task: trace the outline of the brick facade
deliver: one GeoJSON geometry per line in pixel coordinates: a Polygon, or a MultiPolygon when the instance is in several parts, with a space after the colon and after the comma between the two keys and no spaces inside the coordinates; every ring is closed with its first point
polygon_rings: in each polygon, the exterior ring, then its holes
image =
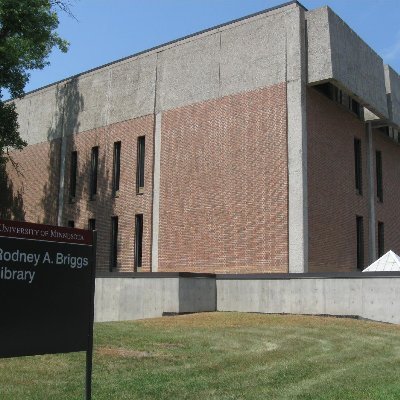
{"type": "Polygon", "coordinates": [[[89,218],[95,218],[98,232],[98,270],[108,270],[110,258],[111,226],[111,216],[118,216],[119,223],[118,236],[118,271],[134,271],[134,252],[135,214],[143,214],[144,223],[143,240],[143,258],[142,271],[150,271],[151,237],[152,179],[153,155],[153,139],[154,119],[152,115],[132,120],[114,124],[104,128],[96,129],[68,137],[65,192],[64,223],[74,219],[76,227],[87,228],[89,218]],[[145,186],[143,194],[137,194],[136,187],[137,141],[138,136],[145,136],[146,140],[145,169],[145,186]],[[114,142],[121,141],[121,165],[120,188],[118,197],[114,197],[112,189],[113,157],[114,142]],[[91,200],[89,192],[90,176],[91,150],[95,146],[99,146],[98,181],[98,190],[95,199],[91,200]],[[69,185],[70,155],[73,150],[78,150],[78,170],[76,202],[71,204],[69,200],[69,185]]]}
{"type": "MultiPolygon", "coordinates": [[[[384,251],[393,250],[395,253],[400,254],[400,145],[395,144],[392,140],[387,137],[380,131],[374,130],[373,134],[374,162],[375,160],[375,151],[381,151],[382,157],[383,198],[383,202],[378,201],[376,194],[376,186],[374,189],[375,194],[376,214],[377,219],[376,223],[379,221],[384,223],[384,251]]],[[[378,228],[376,224],[376,235],[378,234],[378,228]]],[[[376,170],[376,165],[374,165],[374,173],[376,170]]],[[[378,237],[376,237],[376,244],[378,241],[378,237]]]]}
{"type": "Polygon", "coordinates": [[[346,271],[355,271],[357,267],[356,248],[356,216],[362,216],[364,228],[364,261],[368,263],[368,201],[367,158],[365,128],[365,124],[347,110],[327,98],[312,88],[308,88],[307,95],[308,145],[308,185],[309,239],[309,272],[346,271]],[[357,193],[355,187],[354,146],[354,138],[361,139],[362,155],[362,196],[357,193]]]}
{"type": "Polygon", "coordinates": [[[260,272],[288,272],[288,208],[286,102],[286,84],[281,84],[264,89],[248,92],[173,110],[165,113],[162,120],[161,186],[160,203],[160,236],[159,271],[179,271],[231,273],[260,272]]]}
{"type": "MultiPolygon", "coordinates": [[[[98,248],[97,265],[98,271],[109,271],[111,228],[111,216],[118,216],[119,222],[118,249],[118,271],[134,271],[134,251],[135,215],[142,214],[144,218],[142,271],[150,271],[151,259],[151,224],[153,149],[153,138],[154,120],[153,116],[146,116],[67,137],[64,192],[63,225],[67,225],[68,221],[74,221],[76,228],[88,229],[88,218],[95,218],[98,235],[98,248]],[[140,135],[146,137],[145,172],[145,186],[143,194],[137,194],[136,181],[137,139],[140,135]],[[118,197],[114,197],[112,192],[113,146],[116,141],[121,141],[121,165],[120,188],[118,197]],[[91,150],[93,146],[99,146],[98,181],[98,190],[95,199],[89,200],[89,193],[91,150]],[[78,151],[77,184],[75,202],[70,202],[70,164],[72,151],[78,151]]],[[[9,163],[7,169],[10,181],[14,184],[11,190],[16,198],[20,192],[22,213],[18,214],[18,210],[14,210],[13,215],[4,215],[4,217],[22,219],[32,222],[57,224],[61,141],[57,139],[47,143],[30,146],[20,152],[14,152],[12,156],[19,165],[21,176],[9,163]]]]}
{"type": "MultiPolygon", "coordinates": [[[[288,179],[286,108],[286,87],[284,83],[266,88],[166,111],[162,116],[162,150],[161,154],[159,272],[179,271],[227,273],[270,272],[288,272],[288,179]]],[[[110,263],[111,216],[119,216],[118,271],[134,271],[135,214],[144,214],[143,251],[143,271],[151,271],[154,116],[150,115],[76,134],[67,137],[64,189],[63,225],[72,220],[78,228],[88,228],[88,218],[95,218],[99,241],[98,271],[108,271],[110,263]],[[146,137],[145,188],[143,194],[136,194],[137,139],[140,135],[146,137]],[[91,149],[99,145],[98,192],[94,200],[89,200],[90,163],[91,149]],[[121,140],[121,176],[118,198],[112,194],[113,145],[121,140]],[[69,175],[72,150],[78,152],[77,192],[74,202],[70,201],[69,175]]],[[[364,227],[364,259],[367,266],[369,228],[367,150],[365,124],[354,115],[312,88],[307,89],[309,254],[309,271],[356,271],[356,216],[362,216],[364,227]],[[355,191],[354,160],[354,138],[360,139],[362,148],[362,196],[355,191]]],[[[52,224],[57,224],[60,169],[61,139],[34,145],[12,155],[19,168],[20,173],[9,163],[7,167],[6,185],[2,183],[6,200],[13,199],[14,206],[3,217],[52,224]]],[[[400,147],[378,130],[373,131],[373,149],[382,151],[384,195],[383,203],[376,200],[376,220],[385,223],[385,251],[391,249],[400,254],[400,207],[399,203],[400,193],[400,147]]]]}
{"type": "Polygon", "coordinates": [[[2,215],[4,218],[24,220],[36,223],[57,224],[58,200],[58,194],[60,167],[60,154],[61,140],[57,139],[52,141],[33,145],[27,147],[22,151],[18,151],[12,152],[11,156],[15,164],[8,163],[6,169],[2,174],[1,207],[2,215]]]}

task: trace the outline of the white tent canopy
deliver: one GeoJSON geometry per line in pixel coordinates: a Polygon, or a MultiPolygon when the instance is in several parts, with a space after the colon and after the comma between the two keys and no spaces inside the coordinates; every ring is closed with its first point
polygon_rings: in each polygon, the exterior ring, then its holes
{"type": "Polygon", "coordinates": [[[380,258],[373,263],[368,267],[363,270],[363,272],[384,271],[400,271],[400,258],[397,254],[390,250],[380,258]]]}

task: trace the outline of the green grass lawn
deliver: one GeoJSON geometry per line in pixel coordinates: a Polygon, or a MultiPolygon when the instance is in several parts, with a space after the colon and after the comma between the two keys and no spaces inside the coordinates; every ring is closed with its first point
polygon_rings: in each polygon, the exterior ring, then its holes
{"type": "MultiPolygon", "coordinates": [[[[95,325],[95,344],[93,386],[93,400],[140,399],[339,399],[400,399],[400,326],[345,319],[299,316],[266,315],[237,313],[204,313],[131,322],[99,323],[95,325]]],[[[63,354],[0,360],[0,400],[61,400],[83,399],[85,353],[63,354]]]]}

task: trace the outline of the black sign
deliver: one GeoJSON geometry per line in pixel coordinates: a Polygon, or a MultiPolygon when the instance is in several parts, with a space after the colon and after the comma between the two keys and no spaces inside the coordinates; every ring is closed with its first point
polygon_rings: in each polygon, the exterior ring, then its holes
{"type": "Polygon", "coordinates": [[[81,351],[88,351],[93,322],[94,266],[93,232],[76,229],[0,220],[0,357],[8,357],[81,351]]]}

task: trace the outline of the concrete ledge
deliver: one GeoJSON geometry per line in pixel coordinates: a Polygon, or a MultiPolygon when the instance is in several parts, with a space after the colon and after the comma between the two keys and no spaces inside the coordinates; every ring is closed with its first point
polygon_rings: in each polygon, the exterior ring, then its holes
{"type": "Polygon", "coordinates": [[[278,279],[280,280],[303,279],[317,278],[322,279],[361,279],[375,277],[385,277],[389,278],[396,277],[400,277],[400,272],[352,272],[348,273],[342,272],[330,272],[326,273],[305,273],[301,274],[293,273],[279,273],[239,274],[234,275],[230,274],[215,274],[216,280],[274,280],[278,279]]]}
{"type": "Polygon", "coordinates": [[[96,274],[96,278],[133,278],[137,279],[144,278],[156,279],[163,278],[176,278],[183,277],[204,278],[206,277],[211,278],[215,278],[215,274],[209,273],[202,273],[180,272],[100,272],[96,274]]]}

